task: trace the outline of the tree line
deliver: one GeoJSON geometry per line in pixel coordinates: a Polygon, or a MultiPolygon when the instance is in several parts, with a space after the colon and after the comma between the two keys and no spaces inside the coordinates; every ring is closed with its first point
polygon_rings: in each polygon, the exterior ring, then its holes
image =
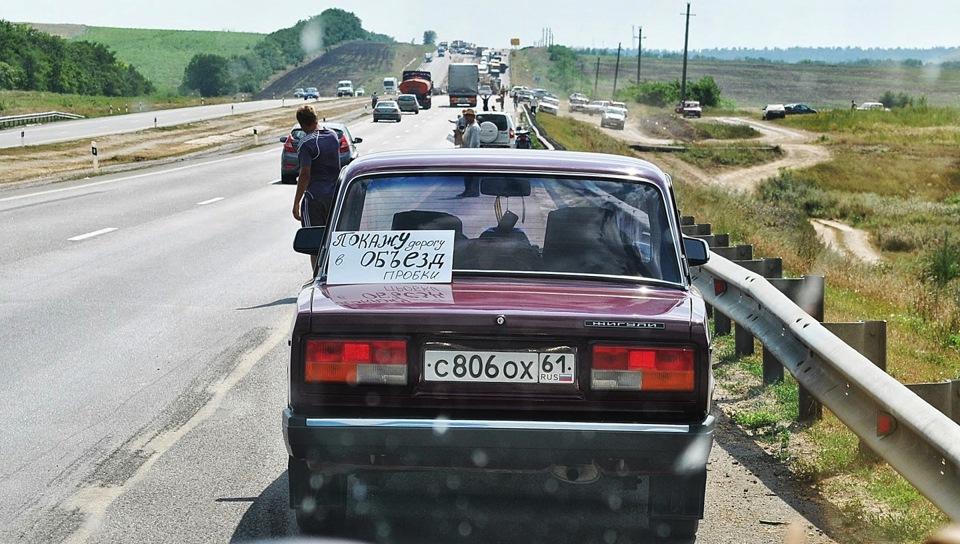
{"type": "Polygon", "coordinates": [[[133,67],[122,62],[104,45],[83,41],[72,42],[40,31],[26,25],[0,20],[0,89],[42,91],[91,95],[120,96],[134,96],[148,94],[154,91],[154,85],[133,67]]]}
{"type": "Polygon", "coordinates": [[[180,92],[197,92],[204,96],[219,96],[242,92],[251,93],[259,91],[264,83],[275,73],[302,62],[308,58],[344,41],[355,40],[365,40],[383,42],[394,42],[392,37],[365,30],[359,18],[354,13],[332,7],[318,15],[305,20],[298,21],[294,26],[278,30],[266,36],[247,53],[230,57],[212,54],[197,54],[190,61],[185,69],[180,92]]]}

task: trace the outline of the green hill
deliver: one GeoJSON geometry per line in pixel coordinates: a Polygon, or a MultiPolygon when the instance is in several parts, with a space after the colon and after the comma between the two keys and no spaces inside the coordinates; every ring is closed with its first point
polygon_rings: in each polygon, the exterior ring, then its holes
{"type": "Polygon", "coordinates": [[[134,66],[157,87],[159,92],[176,92],[181,82],[185,67],[196,53],[211,53],[227,57],[242,54],[248,51],[263,38],[263,34],[242,32],[145,29],[105,27],[65,24],[31,24],[34,28],[75,41],[83,40],[103,44],[113,51],[119,60],[134,66]]]}

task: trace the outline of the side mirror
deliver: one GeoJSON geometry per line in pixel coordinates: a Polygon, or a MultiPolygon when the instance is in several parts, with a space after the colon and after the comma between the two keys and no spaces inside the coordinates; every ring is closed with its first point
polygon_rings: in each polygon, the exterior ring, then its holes
{"type": "Polygon", "coordinates": [[[280,143],[286,143],[288,136],[280,136],[279,139],[280,143]]]}
{"type": "Polygon", "coordinates": [[[363,142],[363,139],[361,137],[357,137],[353,138],[353,144],[358,144],[363,142]]]}
{"type": "Polygon", "coordinates": [[[319,255],[321,249],[324,243],[326,226],[320,226],[318,227],[304,227],[299,229],[296,234],[293,244],[294,251],[305,254],[312,255],[319,255]]]}
{"type": "Polygon", "coordinates": [[[683,239],[684,252],[689,266],[700,266],[706,264],[709,260],[710,252],[708,243],[705,240],[684,236],[683,239]]]}

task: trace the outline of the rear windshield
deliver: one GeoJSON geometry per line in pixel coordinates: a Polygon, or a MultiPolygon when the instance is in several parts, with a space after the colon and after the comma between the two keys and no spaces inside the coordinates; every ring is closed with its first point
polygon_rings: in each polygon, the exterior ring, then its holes
{"type": "Polygon", "coordinates": [[[496,125],[499,131],[505,131],[509,129],[509,125],[507,120],[504,115],[493,115],[477,114],[477,122],[481,124],[485,122],[490,122],[496,125]]]}
{"type": "Polygon", "coordinates": [[[496,175],[436,174],[363,178],[353,181],[348,188],[336,221],[337,231],[426,230],[454,230],[454,270],[497,273],[560,273],[574,275],[626,276],[682,284],[676,239],[668,222],[664,198],[657,187],[649,183],[598,179],[496,175]]]}

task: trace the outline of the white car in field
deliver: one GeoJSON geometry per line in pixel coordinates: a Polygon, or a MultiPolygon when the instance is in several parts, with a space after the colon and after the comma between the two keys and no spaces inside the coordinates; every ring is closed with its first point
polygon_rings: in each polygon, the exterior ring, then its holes
{"type": "Polygon", "coordinates": [[[611,128],[620,130],[624,130],[626,115],[621,112],[619,108],[613,108],[611,107],[604,111],[601,118],[600,125],[603,128],[611,128]]]}
{"type": "Polygon", "coordinates": [[[538,108],[539,112],[547,113],[555,115],[559,114],[560,107],[560,103],[558,99],[553,97],[545,96],[539,99],[538,108]]]}
{"type": "Polygon", "coordinates": [[[582,111],[590,115],[602,115],[611,104],[611,101],[601,100],[596,100],[590,102],[584,106],[582,111]]]}
{"type": "Polygon", "coordinates": [[[890,109],[885,107],[883,103],[877,102],[865,102],[859,105],[855,108],[860,111],[891,111],[890,109]]]}

